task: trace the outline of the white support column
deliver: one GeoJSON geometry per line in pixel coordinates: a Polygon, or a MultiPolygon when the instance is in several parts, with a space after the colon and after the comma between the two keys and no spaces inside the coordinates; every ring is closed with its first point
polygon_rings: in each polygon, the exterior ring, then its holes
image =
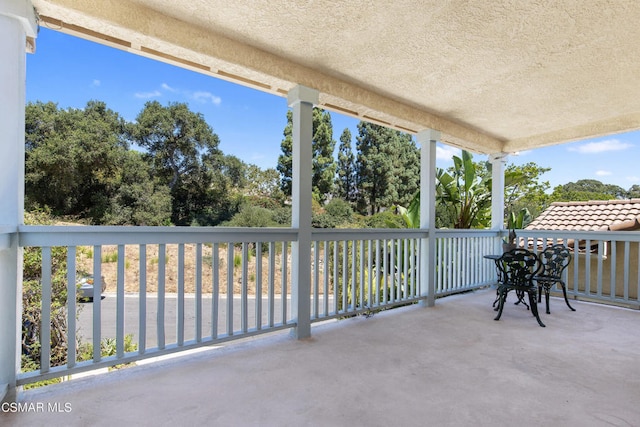
{"type": "MultiPolygon", "coordinates": [[[[491,226],[492,230],[500,231],[504,229],[504,197],[505,177],[504,172],[507,158],[507,154],[503,153],[496,153],[489,155],[489,160],[492,165],[492,195],[491,199],[492,203],[491,220],[491,226]]],[[[501,247],[495,247],[496,253],[501,253],[501,247]]]]}
{"type": "Polygon", "coordinates": [[[298,229],[298,240],[292,244],[292,316],[297,325],[294,332],[297,339],[310,337],[310,319],[311,253],[312,211],[312,167],[313,105],[318,103],[319,97],[319,91],[302,86],[296,86],[288,92],[288,104],[293,110],[293,144],[292,155],[293,159],[292,182],[292,227],[298,229]]]}
{"type": "MultiPolygon", "coordinates": [[[[36,17],[30,1],[24,0],[0,0],[0,130],[0,151],[2,155],[0,170],[0,228],[11,231],[15,237],[17,228],[23,221],[24,195],[24,146],[26,79],[26,64],[25,51],[27,44],[27,37],[35,38],[37,31],[36,17]]],[[[17,238],[11,238],[7,245],[0,246],[0,400],[15,400],[16,382],[16,375],[20,366],[21,311],[22,275],[22,252],[17,243],[17,238]]]]}
{"type": "MultiPolygon", "coordinates": [[[[420,229],[428,229],[428,238],[421,239],[420,246],[421,250],[420,267],[420,295],[426,297],[426,306],[434,306],[435,302],[435,259],[436,255],[435,218],[436,174],[436,143],[440,138],[440,132],[432,130],[423,130],[416,135],[417,142],[421,145],[420,174],[420,229]]],[[[424,299],[421,304],[425,304],[424,299]]]]}

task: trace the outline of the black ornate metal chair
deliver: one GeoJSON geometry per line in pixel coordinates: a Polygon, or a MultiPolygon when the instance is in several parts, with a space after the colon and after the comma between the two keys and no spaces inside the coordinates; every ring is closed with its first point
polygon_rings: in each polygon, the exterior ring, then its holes
{"type": "Polygon", "coordinates": [[[537,287],[533,280],[533,278],[541,268],[541,263],[535,253],[523,248],[516,248],[503,254],[498,263],[498,268],[500,269],[502,280],[498,285],[498,313],[494,320],[499,320],[506,302],[507,296],[510,291],[515,291],[518,299],[517,303],[522,302],[526,305],[524,301],[525,294],[528,296],[529,304],[526,308],[530,308],[538,323],[541,327],[545,327],[539,316],[536,300],[537,294],[537,287]]]}
{"type": "Polygon", "coordinates": [[[565,301],[568,307],[573,311],[576,311],[569,303],[567,296],[566,286],[562,276],[563,272],[567,267],[571,261],[571,255],[569,250],[563,244],[556,244],[546,248],[539,254],[539,258],[542,264],[543,268],[540,273],[535,275],[533,279],[538,285],[538,302],[541,302],[541,298],[543,290],[545,294],[546,309],[546,313],[550,315],[549,302],[549,296],[551,287],[555,284],[560,284],[562,289],[565,301]]]}

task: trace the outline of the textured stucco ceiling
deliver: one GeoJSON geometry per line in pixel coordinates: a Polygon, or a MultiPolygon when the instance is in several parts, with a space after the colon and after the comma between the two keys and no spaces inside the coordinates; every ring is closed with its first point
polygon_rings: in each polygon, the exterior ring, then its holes
{"type": "Polygon", "coordinates": [[[43,25],[119,47],[283,96],[297,83],[319,90],[322,107],[413,132],[429,128],[442,131],[444,142],[481,153],[511,152],[640,128],[640,2],[619,0],[530,1],[508,0],[395,0],[391,2],[368,0],[304,0],[296,1],[274,0],[33,0],[43,25]]]}

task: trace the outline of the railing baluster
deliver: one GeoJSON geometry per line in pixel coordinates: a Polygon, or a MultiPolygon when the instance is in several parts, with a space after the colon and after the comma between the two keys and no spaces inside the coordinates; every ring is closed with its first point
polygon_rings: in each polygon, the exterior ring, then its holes
{"type": "Polygon", "coordinates": [[[585,292],[587,296],[591,294],[591,254],[591,240],[586,238],[585,245],[585,292]]]}
{"type": "Polygon", "coordinates": [[[203,248],[201,243],[196,244],[195,265],[195,338],[196,342],[202,342],[202,322],[203,318],[202,301],[202,288],[203,248]]]}
{"type": "Polygon", "coordinates": [[[339,245],[337,240],[335,240],[333,246],[333,255],[332,259],[334,260],[333,265],[333,287],[334,307],[333,311],[337,314],[339,310],[339,265],[338,261],[339,257],[339,245]]]}
{"type": "Polygon", "coordinates": [[[263,259],[262,250],[262,242],[255,242],[256,254],[255,261],[256,265],[255,286],[255,310],[256,326],[256,330],[262,330],[262,263],[263,259]]]}
{"type": "Polygon", "coordinates": [[[287,242],[283,242],[282,245],[282,296],[281,298],[282,302],[282,324],[288,324],[287,308],[288,286],[287,288],[288,261],[288,246],[287,242]]]}
{"type": "Polygon", "coordinates": [[[159,349],[165,349],[165,315],[164,311],[165,299],[166,267],[166,244],[158,244],[158,286],[156,327],[157,329],[157,345],[159,349]]]}
{"type": "Polygon", "coordinates": [[[343,243],[343,249],[342,254],[343,258],[342,273],[342,283],[341,287],[342,293],[342,312],[348,312],[348,282],[347,278],[348,270],[348,241],[344,240],[343,243]]]}
{"type": "Polygon", "coordinates": [[[177,346],[184,346],[184,306],[185,302],[184,298],[185,284],[185,275],[184,271],[185,263],[184,259],[185,255],[185,251],[184,244],[178,244],[178,268],[177,275],[178,273],[177,282],[177,305],[176,310],[177,314],[176,325],[177,346]]]}
{"type": "Polygon", "coordinates": [[[146,261],[147,256],[145,244],[139,245],[139,291],[138,295],[139,301],[139,308],[138,351],[140,354],[144,354],[146,350],[146,302],[147,292],[146,288],[147,274],[147,265],[146,261]]]}
{"type": "Polygon", "coordinates": [[[637,276],[636,297],[636,302],[640,301],[640,243],[639,241],[636,245],[636,251],[638,255],[637,258],[636,267],[637,273],[636,271],[637,276]]]}
{"type": "Polygon", "coordinates": [[[101,270],[101,261],[102,245],[95,245],[93,251],[93,277],[94,283],[93,296],[93,301],[92,305],[93,311],[93,359],[95,363],[101,360],[101,299],[100,295],[102,283],[101,270]]]}
{"type": "Polygon", "coordinates": [[[323,315],[326,317],[329,313],[329,270],[328,266],[329,266],[328,242],[325,240],[323,243],[323,315]]]}
{"type": "Polygon", "coordinates": [[[355,311],[357,306],[356,301],[356,294],[357,296],[356,289],[357,276],[356,247],[356,243],[355,239],[350,241],[351,251],[351,280],[350,284],[351,294],[351,304],[350,306],[351,310],[355,311]]]}
{"type": "Polygon", "coordinates": [[[67,249],[67,368],[73,368],[76,364],[77,353],[76,344],[76,329],[77,305],[76,264],[76,246],[69,246],[67,249]]]}
{"type": "Polygon", "coordinates": [[[125,263],[126,259],[125,250],[125,245],[118,245],[117,254],[118,254],[117,267],[117,279],[116,284],[117,288],[116,319],[116,357],[121,359],[124,355],[124,322],[125,306],[124,308],[125,301],[124,297],[125,281],[125,263]]]}
{"type": "Polygon", "coordinates": [[[219,274],[220,262],[219,243],[215,242],[212,247],[212,287],[211,330],[211,335],[213,339],[218,339],[219,323],[219,308],[220,286],[220,279],[219,274]]]}
{"type": "Polygon", "coordinates": [[[274,327],[275,301],[275,287],[276,253],[276,242],[270,242],[269,247],[269,260],[268,283],[268,327],[274,327]]]}
{"type": "Polygon", "coordinates": [[[368,290],[367,300],[367,304],[370,308],[373,307],[373,257],[374,256],[373,251],[373,242],[369,239],[367,242],[367,264],[368,278],[367,282],[368,290]]]}
{"type": "Polygon", "coordinates": [[[602,298],[603,292],[603,258],[604,254],[603,245],[604,245],[602,240],[598,240],[597,259],[597,296],[602,298]]]}
{"type": "MultiPolygon", "coordinates": [[[[364,240],[360,240],[359,249],[359,278],[358,282],[359,302],[359,308],[364,308],[364,282],[365,284],[364,275],[365,277],[364,270],[364,240]]],[[[355,247],[354,250],[355,253],[355,247]]]]}
{"type": "Polygon", "coordinates": [[[374,304],[372,305],[379,306],[380,304],[380,298],[381,278],[382,280],[381,274],[382,270],[381,266],[380,251],[381,250],[380,243],[380,239],[376,239],[375,262],[376,273],[375,276],[376,277],[375,284],[375,291],[374,304]]]}
{"type": "Polygon", "coordinates": [[[616,265],[617,257],[616,259],[617,254],[616,249],[616,242],[617,241],[613,240],[610,242],[611,246],[611,252],[609,257],[610,261],[610,284],[609,282],[610,290],[610,298],[615,301],[616,293],[616,271],[617,273],[616,265]]]}
{"type": "Polygon", "coordinates": [[[43,374],[49,372],[51,364],[51,315],[52,287],[52,275],[51,271],[52,267],[51,247],[41,247],[42,268],[42,285],[41,308],[40,341],[40,353],[40,370],[43,374]]]}
{"type": "Polygon", "coordinates": [[[624,245],[623,271],[623,297],[625,301],[629,301],[629,294],[630,284],[629,277],[630,279],[629,271],[630,263],[629,265],[630,251],[630,242],[625,240],[624,245]]]}
{"type": "Polygon", "coordinates": [[[319,282],[320,278],[319,273],[319,242],[315,241],[313,244],[313,293],[312,297],[313,299],[312,312],[311,314],[312,318],[319,319],[319,282]]]}
{"type": "Polygon", "coordinates": [[[403,241],[404,246],[403,263],[403,281],[402,298],[405,299],[409,297],[409,291],[408,287],[409,281],[408,282],[409,276],[409,239],[404,238],[403,241]]]}
{"type": "Polygon", "coordinates": [[[388,272],[390,268],[389,249],[388,245],[390,244],[388,240],[384,238],[383,243],[383,263],[382,261],[383,269],[383,304],[387,305],[388,299],[388,291],[389,287],[388,278],[388,272]]]}
{"type": "Polygon", "coordinates": [[[227,300],[227,320],[226,318],[227,333],[228,337],[233,335],[233,302],[234,298],[233,291],[234,269],[234,246],[233,242],[227,242],[227,292],[226,296],[227,300]]]}
{"type": "Polygon", "coordinates": [[[241,285],[241,329],[244,334],[248,331],[248,258],[249,254],[248,249],[248,242],[242,242],[242,262],[241,285]]]}
{"type": "MultiPolygon", "coordinates": [[[[579,274],[580,270],[579,267],[580,263],[579,248],[579,239],[574,239],[573,246],[573,258],[572,258],[574,278],[573,281],[573,288],[574,294],[579,293],[579,274]]],[[[585,290],[587,286],[588,286],[585,277],[585,290]]]]}

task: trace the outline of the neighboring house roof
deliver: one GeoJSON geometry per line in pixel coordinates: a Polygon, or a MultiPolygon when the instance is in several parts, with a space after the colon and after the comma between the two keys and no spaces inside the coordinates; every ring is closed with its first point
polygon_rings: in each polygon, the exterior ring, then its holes
{"type": "MultiPolygon", "coordinates": [[[[555,202],[526,227],[527,230],[558,230],[581,231],[629,231],[640,230],[640,199],[570,202],[555,202]]],[[[589,240],[589,248],[586,240],[578,240],[578,253],[592,252],[597,253],[599,244],[597,240],[589,240]]],[[[536,238],[528,238],[528,247],[536,246],[540,249],[556,242],[552,239],[536,238]]],[[[574,239],[567,239],[566,244],[570,250],[574,251],[575,243],[574,239]]],[[[606,256],[606,241],[603,256],[606,256]]],[[[559,239],[557,243],[563,243],[563,239],[559,239]]]]}
{"type": "Polygon", "coordinates": [[[640,199],[628,199],[626,200],[592,201],[584,202],[555,202],[526,227],[527,230],[561,230],[584,231],[631,231],[640,229],[640,199]]]}

